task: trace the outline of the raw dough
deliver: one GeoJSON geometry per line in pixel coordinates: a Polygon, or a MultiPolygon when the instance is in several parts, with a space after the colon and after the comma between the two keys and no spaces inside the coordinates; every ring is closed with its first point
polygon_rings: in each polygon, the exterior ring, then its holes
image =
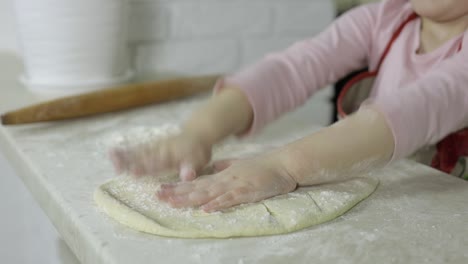
{"type": "Polygon", "coordinates": [[[162,181],[176,181],[176,175],[171,175],[163,179],[152,177],[137,179],[126,177],[116,178],[100,186],[95,193],[95,201],[107,214],[124,225],[143,232],[170,237],[199,238],[219,238],[269,235],[287,233],[322,223],[333,219],[341,215],[371,194],[377,188],[378,180],[374,178],[353,178],[348,181],[298,189],[292,193],[271,198],[258,203],[241,205],[222,212],[217,212],[209,214],[197,209],[174,209],[156,199],[155,193],[162,181]]]}

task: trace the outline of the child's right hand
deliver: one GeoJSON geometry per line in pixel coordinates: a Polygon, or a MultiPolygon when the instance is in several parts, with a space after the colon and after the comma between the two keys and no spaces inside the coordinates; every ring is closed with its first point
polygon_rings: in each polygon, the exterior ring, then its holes
{"type": "Polygon", "coordinates": [[[246,130],[249,126],[253,117],[253,111],[248,100],[241,90],[230,85],[214,96],[191,116],[183,126],[180,133],[169,137],[163,140],[153,140],[148,143],[131,146],[118,147],[111,150],[110,155],[117,173],[129,173],[136,176],[145,175],[157,175],[169,170],[179,170],[181,180],[186,181],[195,179],[197,173],[209,163],[214,145],[229,136],[246,130]]]}
{"type": "Polygon", "coordinates": [[[148,143],[140,144],[133,146],[126,146],[113,148],[110,152],[110,156],[117,173],[129,173],[135,176],[148,175],[156,175],[168,170],[178,170],[180,175],[180,179],[184,181],[189,181],[195,179],[198,171],[207,165],[211,158],[212,149],[212,145],[203,141],[197,134],[189,132],[181,132],[162,140],[153,140],[148,143]]]}

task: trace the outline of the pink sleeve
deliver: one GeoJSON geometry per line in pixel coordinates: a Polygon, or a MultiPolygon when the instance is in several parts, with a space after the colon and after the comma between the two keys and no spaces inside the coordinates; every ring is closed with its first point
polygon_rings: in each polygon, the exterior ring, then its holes
{"type": "MultiPolygon", "coordinates": [[[[434,144],[449,134],[468,126],[468,50],[464,49],[453,57],[448,59],[439,66],[433,69],[421,79],[406,87],[388,95],[384,98],[376,99],[373,103],[385,116],[394,136],[395,146],[393,160],[406,157],[425,145],[434,144]]],[[[468,43],[468,32],[465,36],[464,43],[468,43]]]]}
{"type": "Polygon", "coordinates": [[[254,133],[284,113],[290,111],[304,103],[314,92],[353,71],[363,68],[367,65],[369,52],[371,48],[372,32],[375,23],[378,10],[380,4],[370,4],[355,9],[342,16],[317,37],[296,43],[283,52],[270,54],[259,62],[239,72],[220,81],[215,88],[215,92],[227,84],[237,85],[245,93],[253,109],[254,116],[252,125],[247,134],[254,133]]]}

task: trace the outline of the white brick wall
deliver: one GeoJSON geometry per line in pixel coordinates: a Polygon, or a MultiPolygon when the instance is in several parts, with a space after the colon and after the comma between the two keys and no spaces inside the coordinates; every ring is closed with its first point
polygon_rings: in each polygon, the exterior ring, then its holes
{"type": "Polygon", "coordinates": [[[315,35],[332,21],[334,14],[332,2],[328,0],[133,0],[131,12],[130,38],[135,56],[135,66],[138,72],[199,74],[204,73],[222,73],[235,71],[242,66],[257,60],[269,52],[283,49],[295,41],[315,35]]]}
{"type": "Polygon", "coordinates": [[[242,55],[241,66],[253,63],[258,60],[262,58],[267,52],[283,50],[295,42],[299,39],[298,37],[288,36],[274,36],[269,37],[257,37],[245,38],[241,40],[241,57],[242,55]]]}
{"type": "Polygon", "coordinates": [[[169,14],[167,6],[156,1],[138,1],[134,0],[131,6],[130,13],[130,26],[129,35],[131,43],[151,42],[157,40],[164,40],[169,34],[169,14]]]}
{"type": "Polygon", "coordinates": [[[239,46],[236,40],[221,38],[215,38],[213,39],[193,39],[180,41],[178,40],[153,42],[144,44],[137,45],[135,60],[135,67],[137,72],[145,74],[152,72],[168,75],[182,75],[220,73],[228,72],[235,68],[239,65],[239,46]]]}
{"type": "Polygon", "coordinates": [[[208,1],[203,1],[177,2],[172,2],[170,7],[171,15],[171,24],[170,37],[181,39],[206,37],[210,38],[249,36],[267,35],[272,29],[272,16],[270,8],[266,8],[266,4],[256,0],[208,1]]]}
{"type": "MultiPolygon", "coordinates": [[[[165,76],[219,73],[229,73],[258,60],[267,53],[284,49],[296,41],[313,36],[325,28],[334,19],[334,6],[331,0],[133,0],[131,9],[130,40],[132,50],[134,54],[134,64],[137,74],[144,78],[156,75],[165,76]]],[[[316,95],[309,104],[310,122],[323,125],[328,124],[331,114],[331,105],[329,101],[332,90],[324,90],[316,95]]]]}
{"type": "Polygon", "coordinates": [[[275,31],[282,35],[294,35],[299,37],[312,36],[316,34],[322,30],[330,23],[333,18],[334,14],[331,1],[329,0],[325,1],[315,0],[301,0],[297,1],[281,1],[275,4],[274,8],[275,12],[275,31]]]}

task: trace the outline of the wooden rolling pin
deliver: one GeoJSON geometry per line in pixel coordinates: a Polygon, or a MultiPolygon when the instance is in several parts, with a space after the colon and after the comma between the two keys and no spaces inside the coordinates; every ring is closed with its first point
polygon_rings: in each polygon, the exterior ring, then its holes
{"type": "Polygon", "coordinates": [[[208,91],[212,89],[219,75],[213,75],[211,76],[189,77],[160,81],[149,83],[134,84],[92,92],[80,95],[66,97],[45,102],[6,113],[0,117],[2,124],[7,125],[21,124],[38,122],[62,120],[99,114],[117,111],[150,104],[164,102],[189,96],[208,91]]]}

